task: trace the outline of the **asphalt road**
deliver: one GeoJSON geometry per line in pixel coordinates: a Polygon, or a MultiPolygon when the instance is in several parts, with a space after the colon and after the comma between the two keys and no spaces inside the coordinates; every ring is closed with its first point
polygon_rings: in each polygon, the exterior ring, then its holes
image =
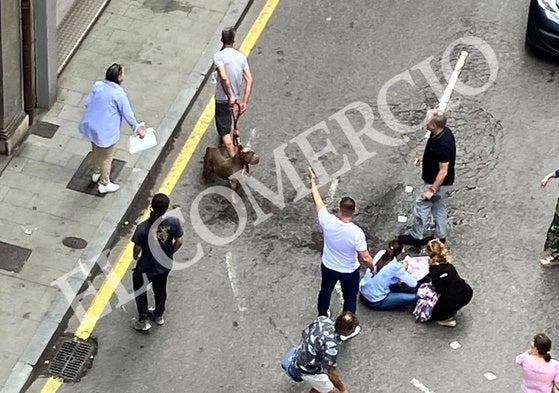
{"type": "MultiPolygon", "coordinates": [[[[474,301],[458,314],[458,327],[451,329],[429,324],[419,325],[405,312],[372,312],[359,305],[358,313],[363,329],[361,335],[344,346],[338,362],[341,373],[351,392],[418,392],[410,382],[415,377],[432,392],[517,392],[521,373],[513,358],[527,348],[534,333],[542,331],[559,341],[555,308],[559,270],[542,269],[538,263],[557,195],[555,183],[543,192],[538,187],[539,178],[556,168],[557,147],[553,142],[558,92],[557,64],[539,60],[525,52],[523,41],[528,2],[388,1],[282,0],[249,60],[256,83],[249,111],[240,121],[242,136],[262,157],[261,164],[252,168],[254,178],[271,191],[266,197],[252,189],[253,201],[245,191],[238,206],[247,207],[247,226],[239,225],[235,208],[216,194],[205,196],[195,210],[191,205],[204,189],[199,183],[203,150],[217,141],[213,123],[171,198],[185,215],[186,244],[176,257],[180,263],[194,257],[196,243],[201,245],[205,255],[198,263],[170,275],[167,324],[148,335],[136,334],[129,325],[135,310],[133,302],[101,319],[95,332],[100,347],[92,368],[79,384],[63,386],[62,392],[301,392],[304,388],[289,381],[278,364],[283,354],[297,342],[302,328],[316,316],[321,238],[311,200],[284,171],[290,167],[303,181],[310,153],[303,154],[305,136],[315,152],[335,148],[318,160],[329,175],[339,171],[334,188],[323,175],[321,191],[333,205],[341,195],[353,195],[359,206],[358,222],[365,228],[373,251],[406,229],[397,219],[398,215],[411,216],[412,195],[404,193],[405,185],[418,186],[421,178],[413,162],[425,142],[417,124],[438,98],[420,69],[428,63],[444,87],[441,59],[449,46],[452,65],[462,48],[471,52],[460,81],[484,91],[470,96],[457,90],[450,103],[448,124],[456,134],[458,153],[456,190],[449,202],[451,212],[448,245],[460,273],[474,288],[474,301]],[[199,212],[206,227],[221,238],[240,235],[225,245],[210,244],[191,223],[191,211],[199,212]],[[496,59],[489,63],[476,47],[451,43],[467,35],[485,41],[496,59]],[[356,142],[345,137],[348,130],[374,130],[359,138],[365,150],[356,150],[356,142]],[[415,126],[413,134],[389,127],[387,112],[403,125],[415,126]],[[408,75],[413,82],[392,84],[385,99],[378,97],[388,81],[408,75]],[[357,111],[341,111],[349,105],[367,114],[367,120],[357,111]],[[498,377],[490,382],[483,375],[490,371],[498,377]],[[448,345],[455,340],[463,346],[456,351],[448,345]],[[277,167],[284,168],[279,189],[277,167]],[[364,151],[377,153],[369,158],[364,151]],[[254,202],[262,209],[255,213],[254,202]]],[[[215,86],[209,84],[186,121],[176,146],[181,145],[215,86]]],[[[257,0],[240,33],[246,30],[265,1],[257,0]]],[[[335,294],[331,305],[334,314],[342,309],[335,294]]],[[[162,179],[173,157],[174,151],[161,170],[162,179]]],[[[208,187],[227,184],[215,178],[208,187]]]]}

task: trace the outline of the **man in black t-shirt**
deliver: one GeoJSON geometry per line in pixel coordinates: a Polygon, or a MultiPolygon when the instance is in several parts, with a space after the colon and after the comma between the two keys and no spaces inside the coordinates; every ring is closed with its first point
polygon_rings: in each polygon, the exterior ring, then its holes
{"type": "Polygon", "coordinates": [[[452,188],[454,182],[455,172],[456,145],[453,133],[446,125],[446,117],[440,109],[432,109],[427,112],[426,127],[431,133],[426,145],[423,155],[416,160],[416,166],[422,165],[422,178],[425,183],[421,195],[416,199],[413,212],[414,218],[411,234],[400,236],[400,240],[405,244],[421,247],[434,238],[438,238],[445,243],[447,232],[447,210],[444,202],[452,188]],[[424,231],[431,213],[435,223],[434,236],[424,237],[424,231]]]}

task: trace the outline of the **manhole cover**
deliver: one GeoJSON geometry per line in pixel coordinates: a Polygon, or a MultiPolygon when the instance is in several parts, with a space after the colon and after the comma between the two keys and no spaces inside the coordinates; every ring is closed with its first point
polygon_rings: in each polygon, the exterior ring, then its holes
{"type": "Polygon", "coordinates": [[[62,243],[66,246],[70,248],[77,249],[83,249],[87,246],[87,242],[83,239],[76,237],[67,237],[63,239],[62,243]]]}
{"type": "Polygon", "coordinates": [[[84,341],[72,340],[63,341],[53,360],[50,363],[49,368],[49,372],[52,376],[61,378],[66,382],[78,382],[86,371],[86,366],[89,366],[93,360],[95,353],[95,346],[91,343],[84,341]]]}

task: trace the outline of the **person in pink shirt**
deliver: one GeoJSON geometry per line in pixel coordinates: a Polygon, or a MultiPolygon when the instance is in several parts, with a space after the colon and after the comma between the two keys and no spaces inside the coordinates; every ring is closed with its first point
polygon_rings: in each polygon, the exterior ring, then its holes
{"type": "Polygon", "coordinates": [[[521,393],[551,393],[554,385],[559,389],[559,362],[551,358],[550,352],[551,346],[551,341],[547,335],[540,333],[534,336],[534,339],[529,350],[521,354],[516,357],[516,364],[520,365],[523,369],[523,376],[521,386],[521,393]]]}

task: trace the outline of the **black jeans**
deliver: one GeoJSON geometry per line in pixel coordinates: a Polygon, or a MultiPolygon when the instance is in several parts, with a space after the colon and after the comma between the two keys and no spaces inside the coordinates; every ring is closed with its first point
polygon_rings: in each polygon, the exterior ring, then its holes
{"type": "Polygon", "coordinates": [[[135,299],[138,311],[140,322],[148,318],[148,309],[147,288],[140,292],[136,292],[141,289],[144,284],[144,280],[147,279],[146,285],[148,283],[152,283],[152,287],[154,294],[155,305],[154,316],[157,317],[162,316],[165,310],[165,306],[167,294],[167,280],[169,272],[154,274],[149,274],[151,275],[141,273],[137,268],[135,268],[132,275],[133,283],[133,288],[136,293],[135,299]]]}
{"type": "Polygon", "coordinates": [[[318,312],[319,316],[327,316],[327,311],[329,307],[332,292],[337,282],[340,281],[344,302],[343,307],[343,311],[349,311],[355,314],[356,310],[356,304],[359,287],[359,268],[350,273],[341,273],[326,267],[322,263],[321,268],[322,275],[321,288],[318,297],[318,312]]]}

